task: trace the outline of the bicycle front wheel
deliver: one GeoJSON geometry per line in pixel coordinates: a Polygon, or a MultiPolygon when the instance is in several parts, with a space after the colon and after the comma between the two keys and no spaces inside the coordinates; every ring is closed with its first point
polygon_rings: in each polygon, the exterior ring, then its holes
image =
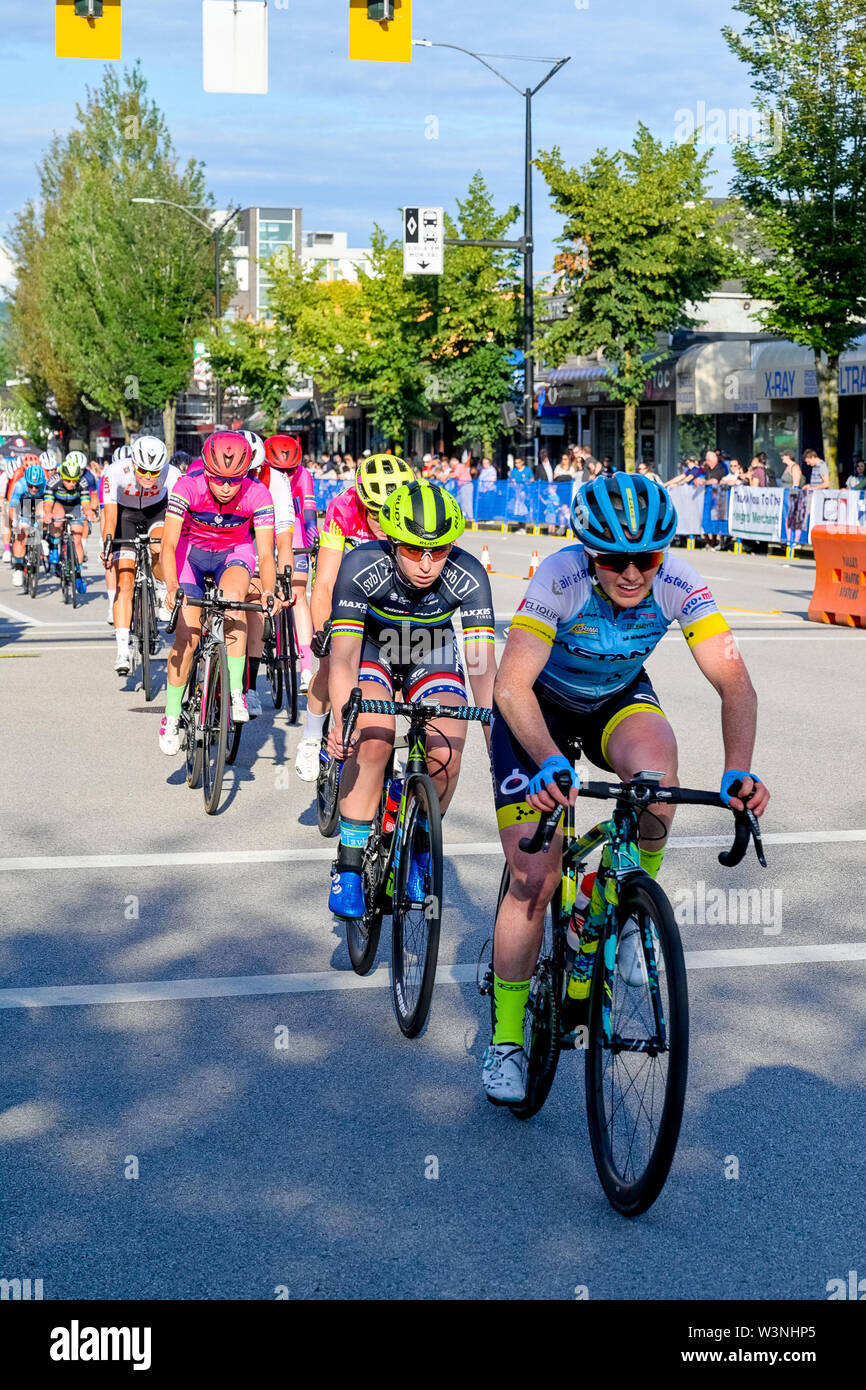
{"type": "Polygon", "coordinates": [[[671,1167],[680,1130],[687,1081],[689,1028],[686,973],[681,942],[671,906],[662,889],[643,872],[627,877],[622,886],[614,920],[608,920],[601,933],[593,973],[585,1083],[589,1133],[598,1174],[607,1197],[616,1210],[629,1217],[645,1212],[658,1197],[671,1167]]]}
{"type": "Polygon", "coordinates": [[[293,613],[291,609],[282,609],[280,616],[283,625],[282,634],[282,653],[284,668],[286,701],[289,723],[295,725],[298,721],[298,702],[299,686],[298,653],[293,613]]]}
{"type": "Polygon", "coordinates": [[[275,649],[275,640],[267,644],[265,648],[265,656],[267,677],[273,705],[275,709],[281,708],[283,693],[283,671],[275,649]]]}
{"type": "Polygon", "coordinates": [[[395,875],[392,916],[392,994],[398,1023],[405,1036],[412,1038],[421,1033],[427,1021],[435,979],[441,925],[443,864],[441,814],[438,797],[432,778],[426,774],[413,774],[408,780],[403,818],[395,833],[399,835],[399,861],[395,875]]]}
{"type": "Polygon", "coordinates": [[[39,559],[41,559],[41,554],[37,557],[35,553],[31,551],[28,558],[28,593],[31,598],[35,598],[37,593],[39,565],[39,559]]]}
{"type": "Polygon", "coordinates": [[[151,667],[151,609],[149,595],[145,586],[141,586],[138,591],[138,622],[140,629],[140,646],[142,677],[142,689],[146,703],[150,702],[152,698],[151,667]]]}
{"type": "Polygon", "coordinates": [[[199,656],[196,654],[184,693],[182,705],[182,720],[184,728],[184,746],[186,769],[186,779],[189,787],[194,788],[199,785],[202,774],[201,686],[199,676],[199,656]]]}
{"type": "Polygon", "coordinates": [[[207,814],[214,814],[217,810],[221,793],[226,759],[228,735],[228,718],[230,703],[228,665],[225,647],[217,642],[211,650],[208,662],[206,685],[207,693],[202,723],[203,727],[203,793],[207,814]]]}
{"type": "Polygon", "coordinates": [[[67,553],[68,575],[67,584],[71,599],[72,607],[77,609],[78,603],[78,594],[77,585],[78,571],[76,553],[74,540],[70,539],[67,553]]]}
{"type": "Polygon", "coordinates": [[[342,764],[327,754],[326,747],[330,717],[330,712],[325,719],[317,780],[317,811],[318,827],[322,836],[328,839],[335,834],[339,821],[339,790],[342,764]]]}

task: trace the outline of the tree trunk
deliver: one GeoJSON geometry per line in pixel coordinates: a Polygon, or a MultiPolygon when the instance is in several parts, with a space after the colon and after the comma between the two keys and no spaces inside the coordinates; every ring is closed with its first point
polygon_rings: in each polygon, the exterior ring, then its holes
{"type": "Polygon", "coordinates": [[[177,398],[168,398],[164,404],[163,413],[164,438],[169,457],[175,453],[175,432],[177,405],[177,398]]]}
{"type": "Polygon", "coordinates": [[[131,439],[132,427],[132,423],[128,418],[122,408],[119,413],[119,415],[124,432],[125,443],[129,445],[131,439]]]}
{"type": "Polygon", "coordinates": [[[623,436],[624,458],[626,471],[635,472],[636,456],[636,421],[637,409],[636,402],[630,401],[625,403],[624,410],[623,436]]]}
{"type": "Polygon", "coordinates": [[[816,350],[815,360],[823,441],[823,456],[829,470],[829,487],[836,490],[839,486],[837,454],[838,450],[839,394],[838,378],[839,366],[839,354],[825,356],[816,350]]]}

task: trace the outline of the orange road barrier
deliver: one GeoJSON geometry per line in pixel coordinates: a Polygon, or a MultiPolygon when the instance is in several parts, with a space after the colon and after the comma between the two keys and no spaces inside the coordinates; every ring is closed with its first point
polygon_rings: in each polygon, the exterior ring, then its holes
{"type": "Polygon", "coordinates": [[[482,548],[481,562],[483,566],[488,574],[492,573],[492,568],[490,558],[490,553],[488,545],[484,544],[482,548]]]}
{"type": "Polygon", "coordinates": [[[530,563],[528,579],[532,579],[539,568],[539,554],[536,548],[532,553],[530,563]]]}
{"type": "Polygon", "coordinates": [[[810,539],[814,552],[816,567],[815,587],[808,609],[809,621],[866,628],[866,529],[852,526],[817,526],[812,529],[810,539]]]}

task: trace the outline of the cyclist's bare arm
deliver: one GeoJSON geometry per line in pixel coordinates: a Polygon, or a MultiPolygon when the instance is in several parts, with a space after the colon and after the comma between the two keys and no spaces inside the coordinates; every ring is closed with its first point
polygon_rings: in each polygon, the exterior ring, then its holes
{"type": "MultiPolygon", "coordinates": [[[[494,684],[497,673],[494,645],[491,641],[464,641],[464,658],[475,704],[480,707],[491,708],[493,701],[494,684]]],[[[490,726],[485,724],[482,728],[488,748],[490,743],[490,726]]]]}
{"type": "MultiPolygon", "coordinates": [[[[750,769],[753,755],[757,722],[757,695],[732,633],[727,631],[717,633],[692,647],[692,654],[699,668],[721,697],[722,731],[725,755],[725,769],[750,769]]],[[[762,815],[771,796],[762,782],[748,806],[758,816],[762,815]]],[[[730,804],[737,810],[743,810],[743,802],[732,795],[730,804]]],[[[748,779],[743,789],[747,795],[751,785],[748,779]]]]}
{"type": "Polygon", "coordinates": [[[329,698],[335,715],[329,734],[328,748],[332,757],[343,757],[341,741],[342,727],[342,710],[352,691],[358,684],[358,676],[363,638],[359,636],[338,634],[333,637],[329,673],[329,698]]]}
{"type": "Polygon", "coordinates": [[[331,547],[320,546],[317,559],[317,571],[311,597],[311,612],[314,631],[321,631],[331,614],[333,589],[344,553],[331,547]]]}
{"type": "Polygon", "coordinates": [[[272,525],[255,527],[255,542],[258,560],[258,567],[263,595],[268,594],[274,595],[276,583],[276,572],[274,556],[274,529],[272,525]]]}
{"type": "MultiPolygon", "coordinates": [[[[550,645],[529,631],[512,629],[509,633],[494,687],[496,703],[518,741],[527,751],[539,768],[550,757],[560,754],[560,750],[549,734],[533,687],[550,656],[550,645]]],[[[551,811],[555,804],[567,804],[557,788],[556,801],[546,792],[539,792],[532,802],[538,809],[551,811]]],[[[578,792],[573,788],[568,799],[573,803],[578,792]]]]}
{"type": "Polygon", "coordinates": [[[169,607],[173,605],[178,585],[176,557],[176,550],[180,537],[184,518],[167,512],[164,520],[161,550],[162,571],[167,590],[166,600],[169,607]]]}

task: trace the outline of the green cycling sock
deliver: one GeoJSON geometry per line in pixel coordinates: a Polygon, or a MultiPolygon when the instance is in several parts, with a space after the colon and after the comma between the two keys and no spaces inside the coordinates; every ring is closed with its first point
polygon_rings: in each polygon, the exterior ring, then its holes
{"type": "Polygon", "coordinates": [[[228,656],[229,683],[230,693],[243,690],[243,682],[245,663],[246,658],[243,656],[228,656]]]}
{"type": "Polygon", "coordinates": [[[182,710],[182,699],[185,687],[185,683],[180,685],[175,685],[167,681],[166,692],[166,717],[179,718],[182,710]]]}
{"type": "Polygon", "coordinates": [[[524,1021],[526,1005],[529,997],[530,981],[516,982],[504,980],[494,973],[494,1011],[495,1023],[492,1036],[492,1045],[505,1044],[523,1046],[524,1038],[524,1021]]]}
{"type": "Polygon", "coordinates": [[[641,848],[639,852],[640,863],[641,867],[653,880],[657,879],[665,853],[665,849],[654,851],[641,848]]]}

